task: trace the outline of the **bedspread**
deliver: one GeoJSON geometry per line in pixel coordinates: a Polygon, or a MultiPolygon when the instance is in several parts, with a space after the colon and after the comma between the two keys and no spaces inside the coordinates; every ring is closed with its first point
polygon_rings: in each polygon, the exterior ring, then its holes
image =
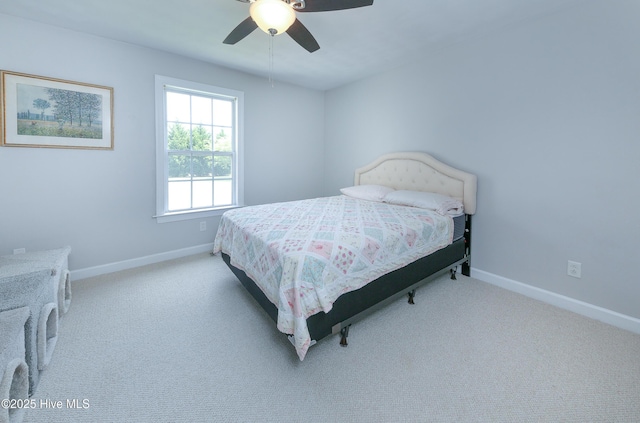
{"type": "Polygon", "coordinates": [[[267,297],[278,309],[277,327],[281,332],[294,335],[294,344],[300,360],[304,359],[311,342],[305,318],[321,311],[329,312],[334,302],[341,294],[355,290],[380,277],[448,245],[453,241],[453,219],[425,209],[360,200],[342,195],[289,202],[254,206],[227,211],[222,217],[214,243],[213,253],[222,251],[230,256],[232,265],[244,271],[257,284],[267,297]]]}

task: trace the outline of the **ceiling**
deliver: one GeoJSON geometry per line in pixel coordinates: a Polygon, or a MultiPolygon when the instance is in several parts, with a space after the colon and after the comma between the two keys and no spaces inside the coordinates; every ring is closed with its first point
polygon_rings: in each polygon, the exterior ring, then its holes
{"type": "Polygon", "coordinates": [[[449,45],[554,13],[587,0],[375,0],[373,6],[332,12],[298,13],[298,18],[316,38],[321,48],[313,53],[308,53],[285,34],[273,38],[273,66],[270,72],[269,36],[258,29],[235,45],[226,45],[221,42],[249,13],[249,4],[234,0],[20,0],[0,2],[0,13],[178,54],[250,73],[283,81],[318,90],[327,90],[398,66],[429,54],[449,45]]]}

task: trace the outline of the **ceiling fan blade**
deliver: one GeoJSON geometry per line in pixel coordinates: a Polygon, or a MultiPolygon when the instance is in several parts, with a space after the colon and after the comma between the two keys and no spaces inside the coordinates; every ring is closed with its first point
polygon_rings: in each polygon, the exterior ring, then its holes
{"type": "Polygon", "coordinates": [[[257,28],[259,27],[252,18],[248,16],[248,18],[241,22],[225,39],[222,43],[229,44],[234,44],[241,40],[247,36],[257,28]]]}
{"type": "Polygon", "coordinates": [[[289,36],[300,45],[308,51],[312,53],[320,48],[319,44],[317,42],[313,36],[303,24],[297,19],[296,19],[289,29],[286,31],[289,36]]]}
{"type": "Polygon", "coordinates": [[[306,6],[302,9],[295,9],[299,12],[315,12],[332,11],[356,8],[373,5],[373,0],[305,0],[306,6]]]}

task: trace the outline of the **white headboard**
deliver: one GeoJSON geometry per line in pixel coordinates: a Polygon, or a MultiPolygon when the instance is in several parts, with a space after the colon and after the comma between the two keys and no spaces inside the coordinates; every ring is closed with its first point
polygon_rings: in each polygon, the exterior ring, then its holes
{"type": "Polygon", "coordinates": [[[462,200],[466,214],[475,214],[476,208],[477,176],[450,166],[425,153],[419,152],[400,152],[387,154],[380,157],[373,162],[356,170],[354,184],[358,185],[371,184],[382,185],[397,189],[431,192],[442,194],[462,200]]]}

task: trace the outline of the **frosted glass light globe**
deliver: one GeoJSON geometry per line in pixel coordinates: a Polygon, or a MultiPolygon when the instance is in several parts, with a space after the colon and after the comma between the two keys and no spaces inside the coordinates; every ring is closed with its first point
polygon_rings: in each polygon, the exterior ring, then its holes
{"type": "Polygon", "coordinates": [[[294,22],[296,18],[293,8],[286,3],[280,0],[257,0],[250,5],[250,15],[260,29],[269,34],[274,35],[285,32],[294,22]]]}

